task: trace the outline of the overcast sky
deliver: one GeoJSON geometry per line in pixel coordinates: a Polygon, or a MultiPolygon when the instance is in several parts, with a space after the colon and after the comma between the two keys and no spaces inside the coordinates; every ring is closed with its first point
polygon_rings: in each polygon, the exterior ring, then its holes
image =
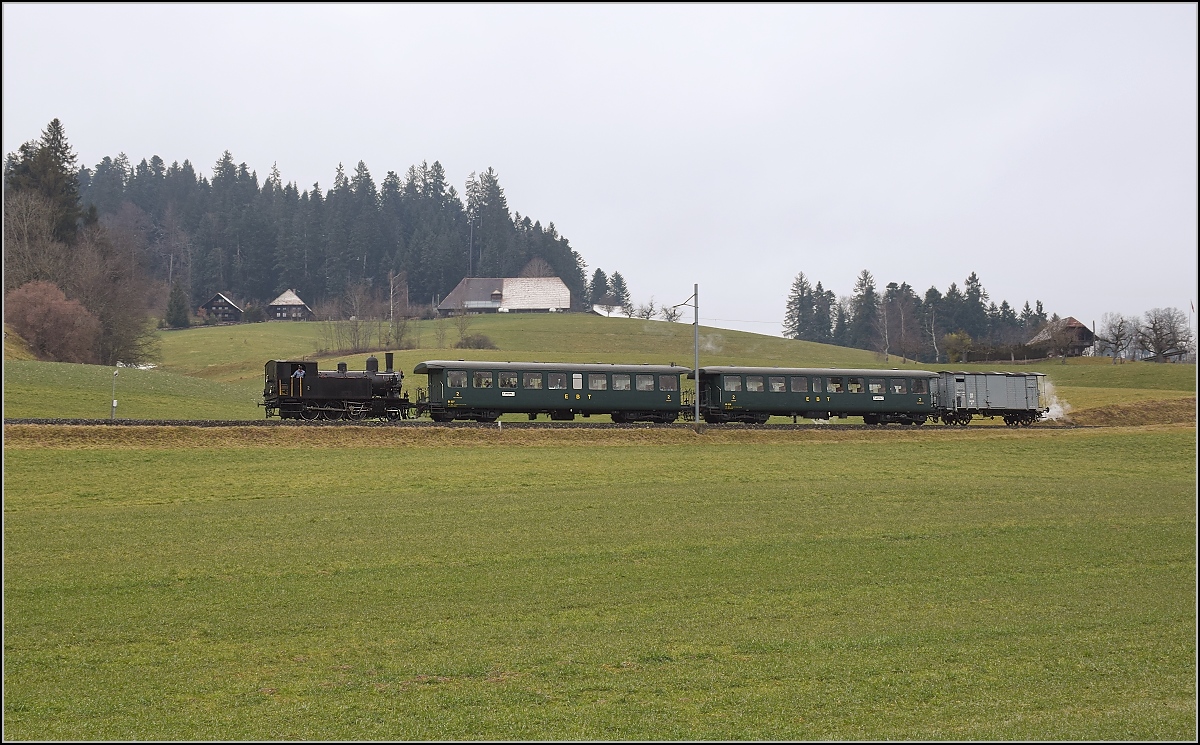
{"type": "Polygon", "coordinates": [[[158,154],[167,162],[189,160],[207,177],[224,149],[264,178],[273,164],[302,189],[331,186],[336,167],[365,161],[376,181],[422,161],[440,161],[460,193],[470,172],[495,167],[512,210],[557,227],[590,266],[625,275],[635,302],[681,303],[699,282],[702,324],[779,335],[788,290],[798,271],[845,296],[865,268],[880,286],[907,280],[920,294],[977,273],[994,302],[1044,301],[1047,311],[1099,324],[1105,311],[1133,314],[1171,305],[1190,313],[1197,291],[1197,5],[344,5],[61,5],[3,4],[3,149],[9,154],[59,117],[82,166],[124,151],[133,162],[158,154]]]}

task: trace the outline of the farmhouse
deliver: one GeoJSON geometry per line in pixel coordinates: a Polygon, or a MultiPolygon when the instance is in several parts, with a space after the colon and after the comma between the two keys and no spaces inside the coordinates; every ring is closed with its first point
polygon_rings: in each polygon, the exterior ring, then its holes
{"type": "Polygon", "coordinates": [[[225,294],[219,292],[208,301],[199,307],[199,315],[209,318],[213,318],[220,322],[240,322],[243,318],[244,312],[242,308],[225,294]]]}
{"type": "Polygon", "coordinates": [[[437,307],[438,314],[443,316],[458,313],[556,312],[567,311],[571,306],[570,291],[559,277],[530,277],[526,278],[464,278],[437,307]]]}
{"type": "Polygon", "coordinates": [[[1026,343],[1030,347],[1041,347],[1052,351],[1060,347],[1066,349],[1066,356],[1081,356],[1085,351],[1093,346],[1095,338],[1093,332],[1084,324],[1073,317],[1067,317],[1056,321],[1051,321],[1032,338],[1026,343]]]}
{"type": "Polygon", "coordinates": [[[288,289],[268,305],[268,320],[310,320],[314,317],[314,313],[292,289],[288,289]]]}

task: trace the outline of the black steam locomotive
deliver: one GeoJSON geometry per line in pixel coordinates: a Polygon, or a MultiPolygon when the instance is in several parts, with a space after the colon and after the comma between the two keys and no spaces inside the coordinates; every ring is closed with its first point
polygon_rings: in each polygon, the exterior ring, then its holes
{"type": "Polygon", "coordinates": [[[395,420],[409,418],[416,409],[402,390],[403,373],[393,370],[393,354],[389,352],[385,354],[386,369],[380,373],[378,359],[373,356],[367,358],[365,371],[348,371],[345,363],[339,363],[336,371],[320,371],[314,361],[267,361],[265,368],[263,402],[267,418],[277,416],[284,419],[325,420],[380,418],[395,420]]]}

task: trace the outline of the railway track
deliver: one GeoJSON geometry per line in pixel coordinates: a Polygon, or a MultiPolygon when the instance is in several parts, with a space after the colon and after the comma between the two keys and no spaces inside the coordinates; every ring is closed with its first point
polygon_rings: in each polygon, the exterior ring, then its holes
{"type": "MultiPolygon", "coordinates": [[[[35,418],[4,418],[5,425],[148,427],[192,427],[201,428],[268,427],[331,428],[341,427],[378,428],[539,429],[595,429],[599,430],[678,429],[693,429],[691,422],[679,422],[671,424],[593,422],[518,421],[490,423],[463,421],[444,423],[414,419],[394,421],[376,420],[305,421],[299,420],[167,420],[35,418]]],[[[833,428],[841,430],[946,429],[941,424],[927,424],[920,427],[893,425],[882,426],[853,423],[806,423],[751,424],[731,423],[702,426],[720,430],[776,431],[783,430],[815,430],[833,428]]],[[[1039,422],[1036,427],[1071,428],[1077,426],[1058,422],[1039,422]]],[[[960,431],[968,428],[952,427],[960,431]]]]}

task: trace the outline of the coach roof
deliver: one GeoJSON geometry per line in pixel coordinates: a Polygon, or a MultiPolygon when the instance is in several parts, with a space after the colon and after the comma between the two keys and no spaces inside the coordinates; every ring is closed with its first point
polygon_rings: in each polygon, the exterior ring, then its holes
{"type": "Polygon", "coordinates": [[[789,375],[825,376],[899,377],[922,378],[937,378],[938,373],[922,370],[874,369],[799,368],[763,367],[723,366],[708,366],[699,368],[702,375],[712,374],[789,375]]]}
{"type": "Polygon", "coordinates": [[[595,363],[543,362],[508,362],[431,360],[418,363],[414,369],[414,374],[424,374],[446,369],[477,370],[506,370],[529,371],[582,372],[653,373],[660,374],[682,374],[691,372],[690,368],[672,365],[644,364],[640,365],[595,363]]]}

